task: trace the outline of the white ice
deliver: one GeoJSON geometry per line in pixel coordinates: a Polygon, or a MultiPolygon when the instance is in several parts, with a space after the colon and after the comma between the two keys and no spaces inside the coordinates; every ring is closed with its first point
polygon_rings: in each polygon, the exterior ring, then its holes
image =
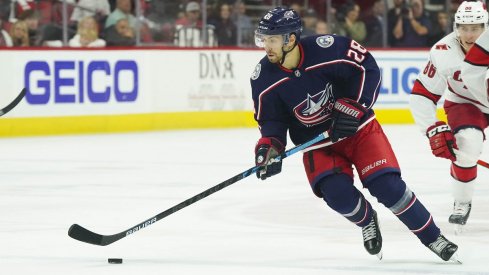
{"type": "MultiPolygon", "coordinates": [[[[489,169],[479,167],[479,183],[476,187],[471,216],[464,235],[456,236],[447,220],[453,204],[449,182],[449,161],[432,157],[426,140],[414,126],[384,126],[398,157],[405,181],[432,213],[437,223],[447,237],[458,244],[462,265],[444,262],[420,243],[395,216],[362,190],[378,211],[384,242],[384,259],[380,261],[364,250],[360,230],[327,207],[326,203],[312,195],[303,170],[301,152],[284,160],[283,173],[263,182],[251,176],[179,211],[138,232],[108,246],[101,247],[79,242],[67,236],[71,224],[78,223],[100,234],[119,233],[253,166],[253,148],[259,134],[256,129],[177,131],[145,133],[0,139],[0,274],[92,274],[213,274],[281,274],[489,274],[489,169]],[[107,264],[107,258],[123,258],[123,265],[107,264]]],[[[486,149],[481,159],[489,160],[486,149]]]]}

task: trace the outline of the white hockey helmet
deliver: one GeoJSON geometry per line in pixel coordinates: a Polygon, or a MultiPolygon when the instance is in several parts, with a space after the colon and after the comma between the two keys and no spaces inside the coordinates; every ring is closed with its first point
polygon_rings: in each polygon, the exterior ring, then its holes
{"type": "Polygon", "coordinates": [[[488,26],[489,15],[487,11],[486,6],[484,3],[477,1],[471,2],[465,1],[460,4],[454,16],[454,31],[457,32],[457,24],[483,24],[486,30],[488,26]]]}

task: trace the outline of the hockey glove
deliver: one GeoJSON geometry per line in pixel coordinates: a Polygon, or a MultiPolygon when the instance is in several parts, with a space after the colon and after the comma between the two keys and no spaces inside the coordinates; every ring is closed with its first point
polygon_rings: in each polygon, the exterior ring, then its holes
{"type": "Polygon", "coordinates": [[[435,156],[448,159],[455,162],[456,157],[453,149],[458,149],[454,135],[452,132],[450,127],[445,122],[439,121],[433,125],[428,128],[426,134],[429,139],[430,144],[432,152],[435,156]]]}
{"type": "Polygon", "coordinates": [[[255,148],[255,162],[257,166],[260,166],[256,173],[257,177],[263,180],[267,178],[277,174],[281,172],[282,166],[282,160],[276,161],[275,162],[274,158],[280,155],[284,150],[284,146],[278,139],[271,137],[263,137],[259,139],[259,140],[255,148]]]}
{"type": "Polygon", "coordinates": [[[330,134],[332,142],[337,142],[339,139],[352,136],[356,133],[360,124],[361,118],[366,114],[368,110],[359,103],[351,99],[345,98],[336,100],[332,113],[332,124],[330,130],[330,134]]]}

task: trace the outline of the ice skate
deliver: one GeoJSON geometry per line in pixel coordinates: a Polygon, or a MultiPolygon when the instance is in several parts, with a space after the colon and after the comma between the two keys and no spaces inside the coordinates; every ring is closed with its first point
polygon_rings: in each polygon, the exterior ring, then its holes
{"type": "Polygon", "coordinates": [[[461,202],[455,201],[454,203],[453,214],[449,216],[449,221],[450,223],[455,224],[455,233],[456,235],[460,234],[464,231],[464,227],[469,217],[471,210],[471,202],[461,202]]]}
{"type": "Polygon", "coordinates": [[[372,255],[376,255],[381,261],[382,257],[382,238],[376,212],[377,211],[373,210],[372,218],[368,225],[362,228],[362,233],[364,242],[364,246],[368,253],[372,255]]]}
{"type": "Polygon", "coordinates": [[[458,263],[462,263],[459,259],[457,254],[456,253],[458,246],[445,238],[444,236],[440,234],[437,239],[428,246],[430,249],[432,251],[445,261],[450,261],[458,263]]]}

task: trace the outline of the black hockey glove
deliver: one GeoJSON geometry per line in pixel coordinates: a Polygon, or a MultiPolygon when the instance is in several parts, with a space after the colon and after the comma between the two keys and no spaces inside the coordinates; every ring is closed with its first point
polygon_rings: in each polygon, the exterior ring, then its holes
{"type": "Polygon", "coordinates": [[[280,155],[284,150],[284,146],[278,139],[271,137],[263,137],[259,139],[255,148],[255,162],[257,166],[260,166],[259,170],[256,171],[257,178],[264,180],[267,178],[277,174],[281,172],[282,166],[282,160],[276,161],[275,162],[274,158],[280,155]]]}
{"type": "Polygon", "coordinates": [[[332,117],[333,121],[330,130],[330,136],[332,141],[335,142],[342,138],[349,137],[353,135],[357,132],[362,117],[366,114],[368,110],[359,103],[351,99],[345,98],[336,100],[332,113],[332,117]]]}

